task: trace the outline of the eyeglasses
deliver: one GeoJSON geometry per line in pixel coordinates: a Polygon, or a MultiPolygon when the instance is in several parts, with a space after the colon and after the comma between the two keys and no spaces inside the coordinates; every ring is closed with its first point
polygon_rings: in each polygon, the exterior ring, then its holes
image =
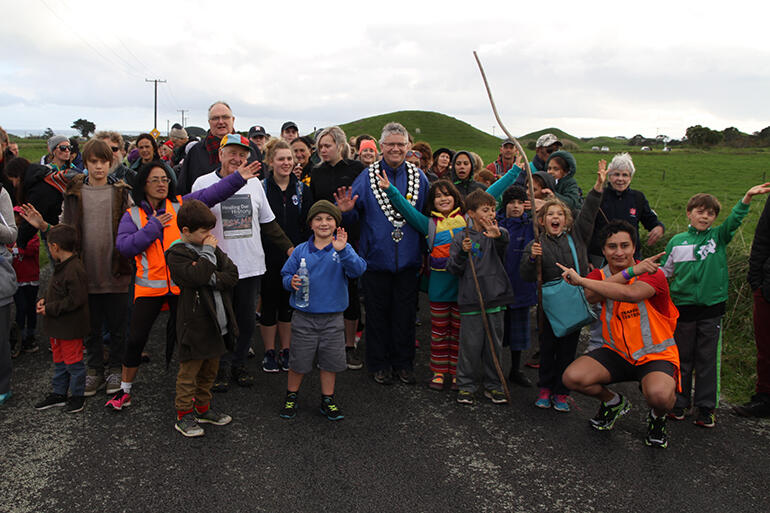
{"type": "Polygon", "coordinates": [[[395,142],[393,143],[382,143],[382,146],[387,147],[406,148],[407,144],[403,142],[395,142]]]}
{"type": "Polygon", "coordinates": [[[233,118],[229,115],[221,115],[223,116],[217,116],[211,117],[210,116],[209,121],[219,122],[217,121],[227,121],[233,118]]]}
{"type": "Polygon", "coordinates": [[[120,148],[116,146],[112,146],[111,149],[113,153],[117,152],[121,149],[120,148]]]}
{"type": "Polygon", "coordinates": [[[418,151],[411,150],[407,152],[406,157],[415,157],[419,159],[423,158],[422,157],[422,154],[418,151]]]}
{"type": "Polygon", "coordinates": [[[155,178],[148,179],[146,183],[154,185],[163,184],[168,184],[171,180],[167,177],[153,177],[155,178]]]}
{"type": "Polygon", "coordinates": [[[55,147],[60,151],[65,152],[72,151],[72,146],[66,145],[62,145],[55,147]]]}

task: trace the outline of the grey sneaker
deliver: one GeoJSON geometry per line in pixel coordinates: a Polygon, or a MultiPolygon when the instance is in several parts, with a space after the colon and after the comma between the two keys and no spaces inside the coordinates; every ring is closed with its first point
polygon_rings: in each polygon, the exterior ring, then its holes
{"type": "MultiPolygon", "coordinates": [[[[93,369],[89,369],[86,377],[84,397],[90,397],[94,395],[104,386],[105,382],[104,378],[102,374],[93,369]]],[[[120,387],[120,383],[118,383],[118,390],[120,387]]],[[[115,390],[113,393],[118,392],[115,390]]],[[[108,394],[110,393],[108,390],[108,394]]]]}
{"type": "Polygon", "coordinates": [[[119,370],[117,371],[111,371],[106,380],[106,395],[112,395],[116,393],[120,390],[121,386],[121,375],[119,370]]]}
{"type": "Polygon", "coordinates": [[[197,410],[194,410],[194,416],[198,423],[207,423],[221,426],[222,425],[226,425],[232,421],[232,417],[226,414],[214,411],[214,410],[210,408],[203,413],[198,413],[197,410]]]}
{"type": "Polygon", "coordinates": [[[188,413],[175,423],[175,429],[183,435],[187,437],[194,437],[203,436],[205,432],[202,427],[199,426],[197,421],[193,414],[194,413],[188,413]]]}

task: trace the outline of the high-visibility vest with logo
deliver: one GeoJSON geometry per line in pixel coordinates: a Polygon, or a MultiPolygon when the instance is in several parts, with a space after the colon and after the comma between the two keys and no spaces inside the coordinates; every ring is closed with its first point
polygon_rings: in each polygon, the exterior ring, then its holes
{"type": "MultiPolygon", "coordinates": [[[[656,310],[648,300],[634,303],[615,301],[605,298],[601,311],[602,333],[605,346],[613,350],[633,365],[640,365],[655,360],[664,360],[669,361],[679,368],[679,352],[673,337],[679,312],[668,297],[669,316],[665,315],[656,310]]],[[[602,269],[602,279],[610,278],[611,274],[608,265],[602,269]]],[[[636,277],[627,283],[634,283],[636,277]]]]}
{"type": "MultiPolygon", "coordinates": [[[[135,256],[136,269],[135,286],[135,298],[162,296],[171,293],[175,295],[180,295],[180,289],[171,279],[166,263],[164,252],[174,242],[180,238],[180,232],[176,222],[176,211],[175,204],[166,198],[165,211],[173,215],[172,219],[164,229],[162,238],[154,240],[143,252],[135,256]]],[[[145,210],[138,206],[133,206],[127,210],[138,229],[142,229],[147,223],[149,219],[145,210]]],[[[177,200],[182,204],[182,198],[177,195],[177,200]]]]}

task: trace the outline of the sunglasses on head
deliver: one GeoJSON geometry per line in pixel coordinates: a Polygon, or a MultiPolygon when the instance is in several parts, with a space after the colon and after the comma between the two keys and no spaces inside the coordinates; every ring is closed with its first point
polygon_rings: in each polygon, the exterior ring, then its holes
{"type": "Polygon", "coordinates": [[[406,157],[415,157],[419,159],[423,158],[422,157],[422,155],[419,151],[409,150],[406,155],[406,157]]]}
{"type": "Polygon", "coordinates": [[[70,151],[72,150],[72,146],[66,145],[62,145],[55,147],[60,151],[70,151]]]}
{"type": "Polygon", "coordinates": [[[111,148],[112,152],[117,152],[121,149],[117,146],[112,146],[111,148]]]}

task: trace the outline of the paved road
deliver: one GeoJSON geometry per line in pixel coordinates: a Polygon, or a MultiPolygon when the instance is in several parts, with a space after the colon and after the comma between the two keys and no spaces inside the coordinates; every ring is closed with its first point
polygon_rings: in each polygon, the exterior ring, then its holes
{"type": "MultiPolygon", "coordinates": [[[[14,398],[0,410],[0,512],[23,512],[282,511],[404,511],[435,512],[459,511],[574,512],[654,511],[733,512],[770,510],[770,423],[739,419],[720,409],[717,429],[705,430],[689,422],[670,424],[670,448],[663,451],[644,446],[646,408],[636,386],[621,386],[635,407],[610,433],[599,433],[587,426],[598,405],[578,396],[569,415],[534,408],[535,389],[514,388],[512,406],[495,406],[479,398],[472,408],[455,404],[453,393],[428,390],[427,305],[423,304],[417,363],[418,385],[377,386],[364,371],[348,371],[339,376],[337,396],[347,418],[334,424],[318,414],[319,390],[317,374],[310,376],[301,392],[299,416],[289,422],[278,417],[285,388],[285,374],[258,373],[254,389],[235,389],[215,397],[215,407],[234,415],[231,425],[206,427],[205,437],[186,440],[173,429],[174,371],[164,372],[159,323],[149,346],[154,359],[140,369],[133,406],[119,413],[105,409],[103,394],[89,399],[83,414],[67,415],[56,409],[37,413],[31,405],[48,391],[51,372],[50,353],[45,350],[15,359],[14,398]]],[[[256,372],[259,362],[251,359],[249,367],[256,372]]]]}

